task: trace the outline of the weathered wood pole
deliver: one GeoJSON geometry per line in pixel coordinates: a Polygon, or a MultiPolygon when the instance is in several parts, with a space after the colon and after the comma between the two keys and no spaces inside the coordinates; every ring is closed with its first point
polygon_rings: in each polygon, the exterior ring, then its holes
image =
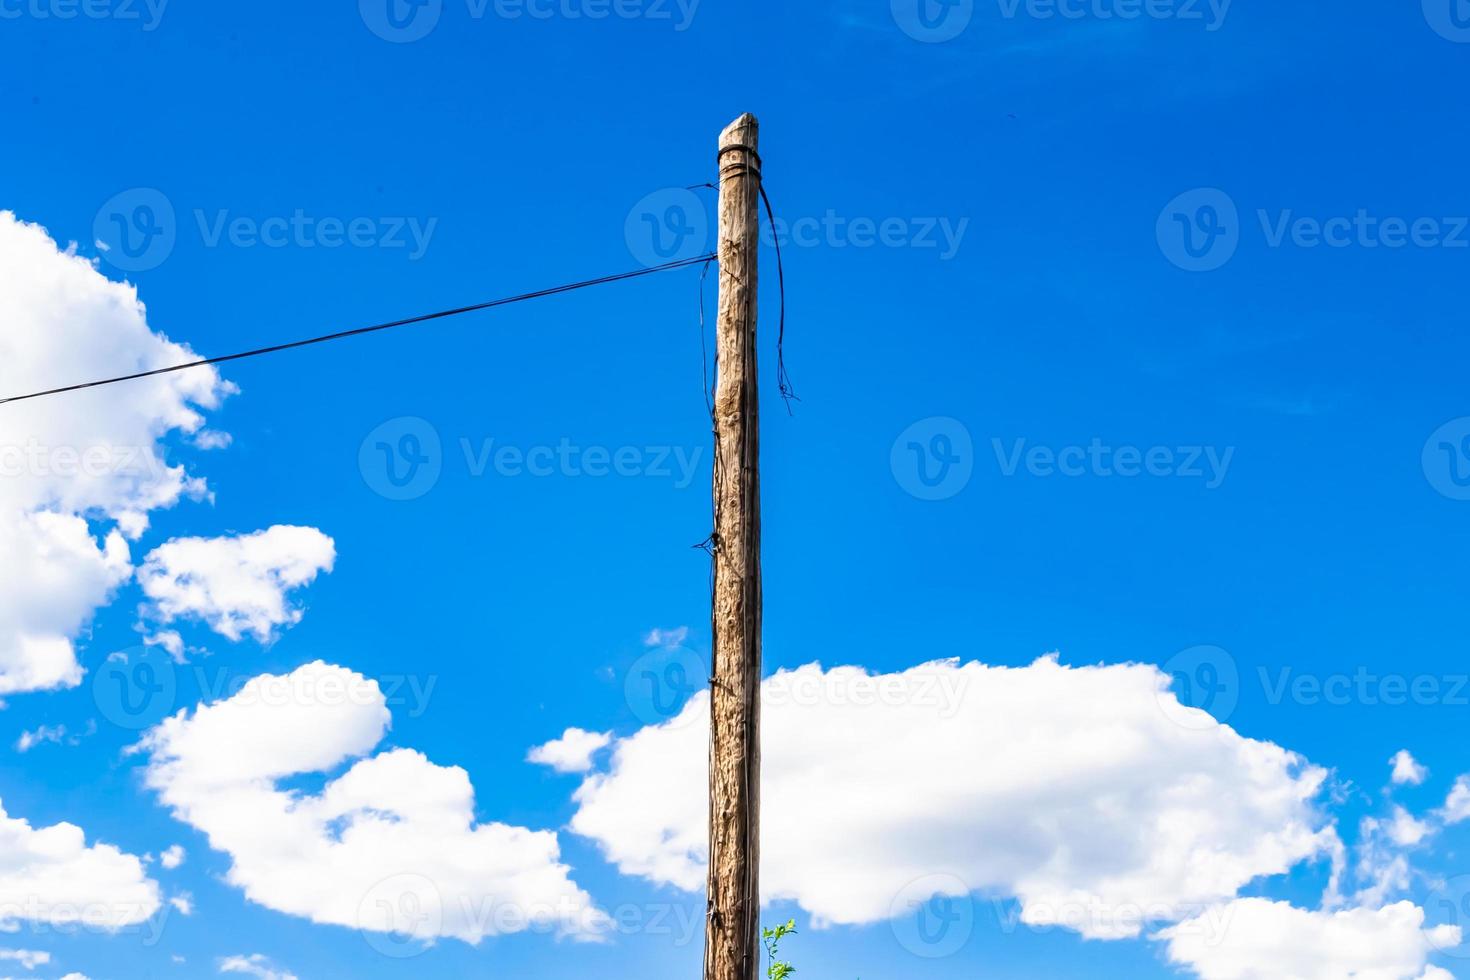
{"type": "Polygon", "coordinates": [[[704,980],[755,980],[759,969],[759,839],[761,631],[762,617],[759,439],[756,339],[759,181],[758,121],[746,113],[725,128],[719,139],[717,380],[714,400],[715,426],[711,708],[708,902],[704,967],[704,980]]]}

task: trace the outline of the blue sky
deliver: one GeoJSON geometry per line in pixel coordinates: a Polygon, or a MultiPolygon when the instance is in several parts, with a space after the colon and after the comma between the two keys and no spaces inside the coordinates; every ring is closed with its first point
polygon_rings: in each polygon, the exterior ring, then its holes
{"type": "MultiPolygon", "coordinates": [[[[629,1],[604,18],[588,0],[526,6],[451,0],[389,12],[381,3],[212,5],[4,0],[0,52],[9,152],[0,156],[0,205],[137,289],[151,329],[206,356],[636,268],[655,260],[646,214],[690,255],[708,248],[712,177],[715,134],[743,110],[759,115],[766,185],[784,229],[788,364],[802,400],[786,415],[775,390],[775,252],[762,254],[766,671],[820,662],[892,675],[944,657],[1021,670],[1052,651],[1065,666],[1152,664],[1195,683],[1179,695],[1246,737],[1283,747],[1328,771],[1317,805],[1357,862],[1365,817],[1391,819],[1395,804],[1436,829],[1406,852],[1405,884],[1382,898],[1428,908],[1428,923],[1470,923],[1437,903],[1466,865],[1467,828],[1440,809],[1469,764],[1462,561],[1470,512],[1464,266],[1470,247],[1463,81],[1470,59],[1470,12],[1445,2],[1312,9],[1250,3],[1064,4],[984,2],[948,6],[629,1]],[[1399,749],[1428,770],[1384,794],[1399,749]]],[[[630,694],[648,664],[697,663],[708,649],[707,568],[709,429],[701,391],[698,269],[691,269],[221,368],[239,391],[203,413],[228,447],[166,432],[167,460],[206,480],[211,496],[158,507],[129,547],[133,565],[173,538],[224,539],[282,525],[321,529],[334,552],[262,635],[233,640],[185,613],[165,624],[133,575],[69,630],[83,678],[7,697],[0,724],[0,802],[38,828],[66,821],[133,856],[185,848],[180,867],[145,866],[166,894],[190,899],[118,934],[23,922],[9,944],[53,954],[36,976],[211,977],[233,956],[259,955],[298,977],[692,975],[699,965],[701,896],[620,867],[597,838],[571,830],[581,776],[526,761],[527,751],[575,727],[621,739],[672,715],[630,694]],[[139,733],[170,714],[319,660],[379,681],[394,715],[384,742],[469,774],[477,819],[555,833],[572,878],[601,908],[664,918],[591,944],[530,933],[409,945],[270,907],[225,878],[233,860],[150,788],[139,733]],[[111,701],[108,654],[132,649],[172,685],[135,718],[111,701]],[[417,446],[433,461],[422,482],[396,495],[383,464],[417,446]],[[140,627],[178,630],[187,662],[137,649],[140,627]],[[44,726],[68,732],[20,753],[15,740],[44,726]]],[[[968,933],[940,956],[917,956],[901,922],[820,923],[798,895],[767,910],[802,927],[788,949],[804,978],[1191,977],[1148,938],[1108,941],[1014,923],[1014,895],[988,887],[961,901],[968,933]]],[[[997,740],[916,750],[910,764],[945,785],[1020,750],[997,740]]],[[[1330,863],[1320,856],[1248,882],[1239,892],[1319,909],[1330,863]]],[[[0,361],[0,394],[88,379],[101,354],[80,350],[36,366],[0,361]]],[[[965,843],[991,832],[937,797],[927,819],[965,843]]],[[[864,791],[879,801],[896,770],[874,765],[864,791]]],[[[340,768],[281,784],[315,794],[340,768]]],[[[805,760],[805,745],[767,744],[769,757],[805,760]]],[[[5,445],[24,443],[29,431],[0,417],[5,445]]],[[[117,519],[86,514],[99,540],[117,519]]]]}

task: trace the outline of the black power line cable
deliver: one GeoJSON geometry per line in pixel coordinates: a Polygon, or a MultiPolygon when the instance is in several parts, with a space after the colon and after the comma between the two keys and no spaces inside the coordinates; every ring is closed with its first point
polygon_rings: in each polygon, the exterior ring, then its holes
{"type": "MultiPolygon", "coordinates": [[[[776,255],[780,302],[780,315],[777,345],[777,373],[778,389],[789,414],[792,414],[791,401],[801,401],[796,393],[784,360],[786,313],[786,304],[784,270],[779,233],[777,229],[773,206],[765,189],[759,154],[749,147],[741,145],[731,145],[724,150],[743,150],[755,157],[757,164],[753,171],[757,179],[758,192],[765,209],[776,255]]],[[[721,169],[721,176],[742,174],[750,169],[748,164],[737,164],[721,169]]],[[[718,185],[707,182],[686,186],[686,190],[705,189],[719,190],[718,185]]],[[[701,331],[703,322],[703,315],[701,311],[701,331]]]]}
{"type": "Polygon", "coordinates": [[[616,282],[717,260],[717,255],[711,254],[678,260],[647,268],[549,288],[471,305],[323,335],[301,340],[104,379],[69,385],[0,399],[0,405],[107,385],[204,366],[248,358],[450,317],[605,284],[616,282]]]}

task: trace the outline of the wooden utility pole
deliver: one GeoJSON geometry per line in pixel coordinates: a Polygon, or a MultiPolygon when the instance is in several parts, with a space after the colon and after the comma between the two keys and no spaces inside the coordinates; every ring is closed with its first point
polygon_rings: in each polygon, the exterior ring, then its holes
{"type": "Polygon", "coordinates": [[[715,425],[712,645],[708,902],[704,967],[704,980],[755,980],[759,969],[759,870],[760,708],[762,602],[756,325],[760,182],[757,119],[746,113],[725,128],[719,139],[717,380],[714,401],[715,425]]]}

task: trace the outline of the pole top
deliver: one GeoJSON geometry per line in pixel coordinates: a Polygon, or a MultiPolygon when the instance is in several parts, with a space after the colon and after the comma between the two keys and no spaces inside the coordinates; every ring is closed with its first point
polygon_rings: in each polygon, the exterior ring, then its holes
{"type": "Polygon", "coordinates": [[[758,145],[759,122],[752,113],[743,113],[726,127],[720,134],[719,144],[721,148],[737,145],[743,145],[753,149],[758,145]]]}

